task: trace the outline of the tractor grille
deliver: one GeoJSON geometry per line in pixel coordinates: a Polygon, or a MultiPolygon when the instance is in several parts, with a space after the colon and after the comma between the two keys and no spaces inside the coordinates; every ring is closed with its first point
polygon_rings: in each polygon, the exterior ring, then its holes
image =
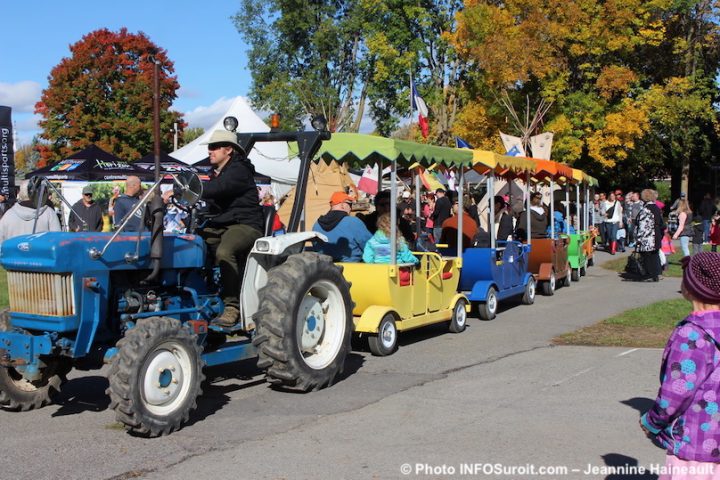
{"type": "Polygon", "coordinates": [[[67,316],[75,314],[72,275],[68,273],[57,274],[7,271],[7,275],[10,309],[14,312],[53,316],[67,316]]]}

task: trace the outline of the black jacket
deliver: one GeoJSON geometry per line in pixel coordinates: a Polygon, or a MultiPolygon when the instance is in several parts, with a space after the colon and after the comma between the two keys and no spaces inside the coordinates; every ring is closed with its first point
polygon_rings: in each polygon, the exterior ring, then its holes
{"type": "Polygon", "coordinates": [[[244,224],[263,232],[264,230],[262,208],[254,178],[255,169],[250,161],[236,155],[223,167],[219,174],[204,184],[202,198],[209,201],[211,205],[211,211],[221,212],[209,221],[209,225],[213,227],[221,227],[238,224],[244,224]]]}
{"type": "MultiPolygon", "coordinates": [[[[547,238],[547,228],[549,224],[548,218],[546,214],[539,214],[533,210],[530,210],[530,218],[531,238],[547,238]]],[[[523,211],[517,223],[515,233],[518,240],[523,241],[527,241],[528,236],[527,233],[527,211],[523,211]]]]}
{"type": "Polygon", "coordinates": [[[442,223],[446,220],[452,216],[452,205],[450,201],[446,196],[437,199],[432,216],[431,217],[434,223],[433,224],[435,228],[441,227],[442,223]]]}
{"type": "MultiPolygon", "coordinates": [[[[82,199],[73,205],[73,209],[87,224],[88,231],[93,231],[98,232],[102,231],[103,225],[103,221],[101,208],[97,203],[93,202],[88,206],[85,205],[82,199]]],[[[70,232],[83,231],[83,225],[76,215],[71,212],[69,216],[68,224],[68,228],[70,232]]]]}

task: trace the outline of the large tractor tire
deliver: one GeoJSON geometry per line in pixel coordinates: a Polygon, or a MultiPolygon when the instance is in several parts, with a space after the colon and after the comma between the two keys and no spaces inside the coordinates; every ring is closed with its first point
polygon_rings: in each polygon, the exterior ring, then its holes
{"type": "Polygon", "coordinates": [[[253,343],[258,349],[258,367],[265,370],[267,380],[275,386],[303,391],[317,390],[332,384],[336,376],[343,371],[345,359],[350,349],[350,342],[353,329],[352,302],[350,295],[350,286],[342,274],[342,268],[334,264],[330,257],[311,252],[304,253],[289,256],[286,262],[269,270],[267,283],[259,292],[259,309],[253,318],[257,327],[253,343]]]}
{"type": "MultiPolygon", "coordinates": [[[[16,370],[11,367],[0,367],[0,407],[8,410],[19,411],[25,411],[40,408],[52,402],[60,392],[62,386],[66,381],[66,376],[72,368],[71,359],[59,358],[43,358],[44,365],[41,371],[41,377],[35,381],[28,381],[16,370]]],[[[0,331],[7,331],[10,327],[7,309],[0,312],[0,331]]]]}
{"type": "Polygon", "coordinates": [[[141,320],[117,343],[118,351],[110,368],[108,393],[111,399],[111,407],[115,410],[116,420],[124,424],[131,433],[152,437],[169,434],[179,429],[189,418],[190,412],[196,408],[197,397],[202,393],[201,384],[204,379],[200,345],[195,334],[183,327],[180,321],[165,317],[154,317],[141,320]]]}

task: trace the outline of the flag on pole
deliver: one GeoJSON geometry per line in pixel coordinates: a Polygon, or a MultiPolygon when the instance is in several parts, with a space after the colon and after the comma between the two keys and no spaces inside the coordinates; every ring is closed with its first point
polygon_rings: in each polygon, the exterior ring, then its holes
{"type": "Polygon", "coordinates": [[[429,134],[428,113],[428,109],[424,101],[418,93],[411,75],[411,93],[410,97],[411,103],[411,111],[418,110],[418,121],[423,138],[427,138],[429,134]]]}
{"type": "Polygon", "coordinates": [[[373,195],[377,194],[378,190],[378,171],[377,164],[372,167],[368,165],[366,166],[360,179],[357,186],[358,189],[368,194],[373,195]]]}
{"type": "Polygon", "coordinates": [[[461,138],[457,136],[455,137],[456,143],[456,148],[462,148],[473,149],[473,147],[467,142],[461,138]]]}

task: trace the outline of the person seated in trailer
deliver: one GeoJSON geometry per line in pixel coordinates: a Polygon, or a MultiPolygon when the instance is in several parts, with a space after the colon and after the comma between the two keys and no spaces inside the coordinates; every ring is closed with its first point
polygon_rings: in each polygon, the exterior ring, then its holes
{"type": "Polygon", "coordinates": [[[88,231],[99,232],[103,230],[103,224],[102,211],[98,203],[93,201],[93,189],[90,185],[86,185],[82,190],[82,198],[72,206],[74,213],[69,213],[68,230],[72,232],[88,231]]]}
{"type": "MultiPolygon", "coordinates": [[[[378,193],[374,198],[375,211],[368,214],[360,214],[356,217],[363,222],[370,233],[374,234],[377,229],[377,220],[382,214],[390,212],[390,191],[386,190],[378,193]]],[[[415,235],[411,223],[403,217],[403,212],[399,210],[397,215],[398,221],[398,229],[410,246],[415,244],[415,235]]]]}
{"type": "MultiPolygon", "coordinates": [[[[451,249],[457,247],[457,240],[459,217],[458,213],[459,209],[457,201],[452,205],[453,216],[445,220],[442,225],[441,230],[440,243],[446,245],[451,249]]],[[[463,241],[462,248],[465,249],[473,245],[473,241],[478,231],[478,226],[469,214],[463,209],[462,215],[463,217],[463,241]]]]}
{"type": "Polygon", "coordinates": [[[353,198],[344,192],[340,191],[332,194],[330,201],[330,209],[328,213],[318,218],[313,226],[312,230],[323,234],[328,237],[328,242],[316,242],[315,250],[331,257],[337,262],[362,262],[363,253],[366,243],[372,236],[362,220],[350,215],[353,198]]]}
{"type": "Polygon", "coordinates": [[[527,229],[527,215],[530,214],[530,238],[547,238],[547,230],[549,223],[548,216],[545,209],[542,204],[542,194],[539,192],[533,192],[530,197],[531,206],[528,214],[527,210],[521,214],[517,224],[515,233],[518,240],[526,242],[528,238],[527,229]]]}
{"type": "Polygon", "coordinates": [[[496,195],[494,198],[495,218],[496,240],[503,241],[512,240],[513,228],[513,219],[508,210],[509,206],[505,199],[501,195],[496,195]]]}
{"type": "Polygon", "coordinates": [[[431,217],[434,225],[433,234],[436,242],[438,242],[442,235],[442,226],[443,222],[452,216],[452,204],[450,200],[446,195],[446,191],[442,188],[436,188],[436,200],[433,212],[431,217]]]}
{"type": "MultiPolygon", "coordinates": [[[[380,263],[389,264],[391,261],[391,221],[389,213],[384,213],[378,219],[377,229],[373,236],[369,239],[365,245],[362,258],[365,263],[380,263]]],[[[415,264],[420,262],[411,252],[405,239],[401,236],[397,234],[396,247],[396,262],[402,264],[410,263],[415,264]]]]}
{"type": "Polygon", "coordinates": [[[568,226],[566,222],[564,212],[565,212],[564,207],[561,202],[557,202],[554,211],[553,215],[554,221],[554,233],[552,230],[552,225],[548,225],[547,230],[547,236],[553,238],[558,238],[559,235],[568,233],[571,234],[576,234],[574,227],[571,225],[568,226]],[[568,231],[565,229],[568,228],[568,231]]]}

